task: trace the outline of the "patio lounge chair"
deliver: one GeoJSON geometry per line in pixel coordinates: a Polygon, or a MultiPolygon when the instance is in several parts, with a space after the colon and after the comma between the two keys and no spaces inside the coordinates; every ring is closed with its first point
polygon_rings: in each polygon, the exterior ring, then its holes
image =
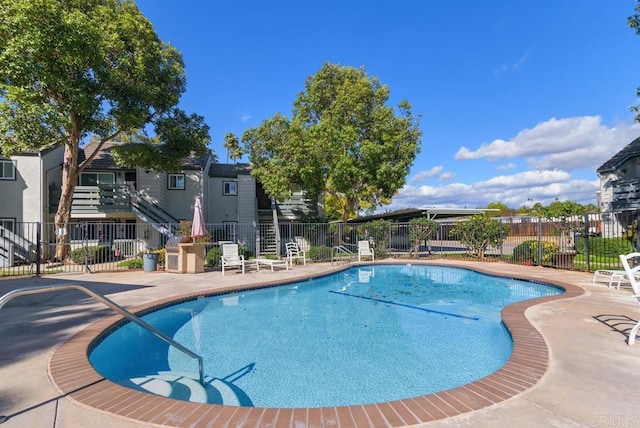
{"type": "Polygon", "coordinates": [[[236,267],[241,268],[242,273],[245,274],[245,261],[243,255],[239,255],[238,244],[231,244],[227,243],[227,244],[222,245],[222,254],[221,258],[222,270],[222,275],[226,274],[225,273],[225,268],[232,267],[236,267]]]}
{"type": "MultiPolygon", "coordinates": [[[[594,272],[592,280],[593,284],[601,278],[608,282],[608,287],[612,286],[614,281],[618,282],[617,283],[617,289],[619,290],[622,281],[628,282],[626,278],[627,278],[627,274],[624,270],[604,269],[599,269],[594,272]]],[[[640,272],[635,274],[636,280],[640,281],[640,272]]]]}
{"type": "MultiPolygon", "coordinates": [[[[634,293],[633,297],[637,299],[637,300],[640,305],[640,283],[637,279],[637,276],[640,272],[640,265],[637,265],[632,268],[629,263],[629,259],[640,258],[640,253],[635,252],[625,255],[619,255],[620,259],[624,267],[625,273],[626,271],[628,281],[630,282],[634,293]]],[[[635,325],[630,332],[628,340],[628,344],[632,346],[635,342],[635,339],[639,329],[640,329],[640,321],[635,325]]]]}
{"type": "Polygon", "coordinates": [[[365,241],[358,241],[358,261],[360,262],[362,259],[362,257],[370,257],[373,262],[375,259],[374,253],[372,249],[370,248],[369,241],[363,240],[365,241]]]}
{"type": "Polygon", "coordinates": [[[285,245],[286,253],[286,257],[289,262],[289,265],[293,266],[293,260],[298,259],[302,259],[304,265],[306,265],[306,257],[305,252],[300,250],[300,248],[296,242],[287,242],[285,245]]]}

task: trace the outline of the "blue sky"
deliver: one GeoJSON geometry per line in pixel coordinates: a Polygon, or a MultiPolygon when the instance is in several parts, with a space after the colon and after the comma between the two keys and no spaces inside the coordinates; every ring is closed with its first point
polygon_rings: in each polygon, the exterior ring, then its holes
{"type": "Polygon", "coordinates": [[[225,2],[205,0],[164,1],[138,0],[138,6],[153,24],[161,39],[180,49],[186,62],[187,88],[180,107],[204,116],[211,129],[212,147],[222,163],[228,159],[222,144],[227,131],[239,135],[279,112],[290,116],[293,101],[304,86],[305,79],[318,71],[324,62],[361,67],[390,87],[392,105],[406,98],[421,117],[422,147],[403,188],[383,210],[413,207],[483,207],[495,200],[514,208],[539,202],[546,205],[557,198],[595,204],[598,179],[595,169],[640,134],[640,126],[634,123],[629,107],[640,102],[635,94],[640,82],[640,38],[625,24],[638,2],[631,0],[496,0],[474,1],[426,0],[380,1],[326,0],[320,3],[301,0],[225,2]]]}

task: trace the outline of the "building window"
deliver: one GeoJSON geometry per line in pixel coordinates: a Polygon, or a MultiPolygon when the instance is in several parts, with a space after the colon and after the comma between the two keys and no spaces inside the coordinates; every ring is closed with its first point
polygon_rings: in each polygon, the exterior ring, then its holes
{"type": "Polygon", "coordinates": [[[15,221],[14,219],[4,218],[0,218],[0,233],[1,231],[0,236],[3,236],[4,231],[6,230],[12,232],[16,231],[15,230],[15,221]]]}
{"type": "Polygon", "coordinates": [[[15,165],[13,161],[9,160],[0,160],[0,179],[7,180],[15,180],[15,165]]]}
{"type": "Polygon", "coordinates": [[[235,181],[227,181],[223,182],[223,195],[237,195],[237,182],[235,181]]]}
{"type": "Polygon", "coordinates": [[[109,185],[115,184],[115,173],[99,172],[85,172],[80,175],[80,185],[83,186],[109,185]]]}
{"type": "Polygon", "coordinates": [[[168,189],[175,190],[184,190],[185,188],[185,175],[183,174],[169,174],[168,177],[168,189]]]}

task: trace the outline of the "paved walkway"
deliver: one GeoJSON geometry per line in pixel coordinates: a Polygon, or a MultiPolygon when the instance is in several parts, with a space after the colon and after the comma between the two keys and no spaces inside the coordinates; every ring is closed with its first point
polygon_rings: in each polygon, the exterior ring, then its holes
{"type": "MultiPolygon", "coordinates": [[[[425,425],[431,427],[465,426],[528,427],[554,426],[563,427],[640,427],[640,343],[633,347],[626,345],[626,334],[640,317],[640,308],[628,289],[615,290],[602,284],[591,284],[591,274],[503,264],[462,262],[460,266],[474,266],[502,274],[524,274],[542,280],[553,279],[574,284],[586,290],[583,296],[541,304],[529,309],[526,314],[547,340],[550,352],[549,370],[537,385],[514,398],[487,408],[425,425]]],[[[0,312],[0,415],[7,417],[1,427],[139,427],[144,425],[81,406],[60,395],[50,382],[47,371],[50,356],[57,346],[94,321],[111,314],[109,310],[77,290],[20,297],[8,303],[0,312]]],[[[210,272],[194,275],[182,275],[140,272],[56,275],[46,277],[0,280],[0,295],[19,287],[75,283],[82,284],[126,307],[137,306],[170,296],[234,285],[295,278],[319,273],[332,269],[328,264],[310,264],[306,266],[295,266],[293,270],[264,270],[244,274],[210,272]]]]}

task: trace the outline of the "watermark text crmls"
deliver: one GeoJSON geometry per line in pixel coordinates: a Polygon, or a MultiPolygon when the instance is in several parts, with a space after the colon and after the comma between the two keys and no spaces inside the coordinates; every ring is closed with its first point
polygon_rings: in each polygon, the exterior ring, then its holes
{"type": "Polygon", "coordinates": [[[640,415],[630,415],[625,416],[617,415],[593,415],[588,417],[588,427],[600,427],[625,428],[640,427],[640,415]]]}

